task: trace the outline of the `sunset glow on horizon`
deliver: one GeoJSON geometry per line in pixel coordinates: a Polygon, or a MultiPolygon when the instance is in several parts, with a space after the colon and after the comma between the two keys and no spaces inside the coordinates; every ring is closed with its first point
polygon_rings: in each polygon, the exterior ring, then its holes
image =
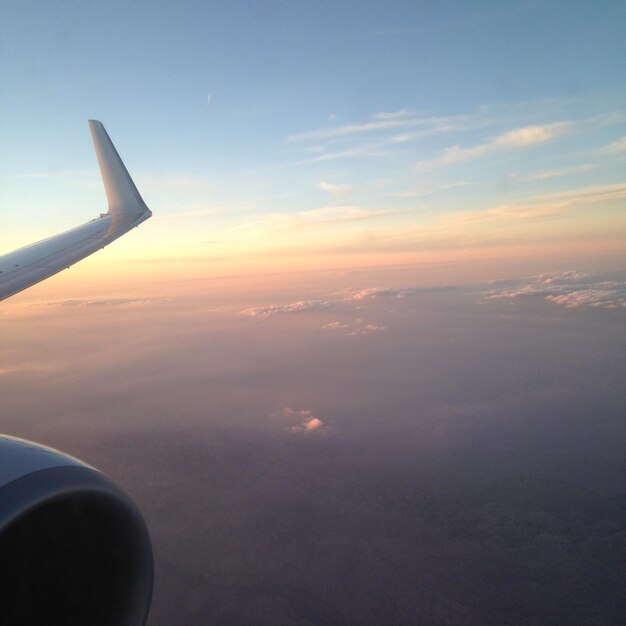
{"type": "MultiPolygon", "coordinates": [[[[153,11],[147,21],[141,10],[125,9],[133,43],[100,47],[102,33],[94,27],[112,19],[94,7],[98,19],[75,17],[73,37],[94,39],[84,66],[73,61],[65,48],[56,46],[54,33],[63,23],[50,8],[39,7],[36,18],[27,11],[5,6],[5,46],[20,50],[3,58],[5,107],[1,122],[5,149],[0,157],[2,220],[0,247],[4,253],[90,219],[107,208],[84,120],[91,116],[102,119],[154,217],[148,224],[50,285],[82,285],[84,276],[114,277],[117,284],[233,275],[400,266],[427,263],[457,263],[456,282],[477,279],[463,274],[466,263],[509,267],[512,277],[532,273],[540,257],[552,268],[622,269],[626,247],[626,121],[621,54],[621,39],[609,12],[594,15],[605,30],[601,42],[574,35],[586,27],[578,6],[531,7],[521,3],[511,10],[483,11],[459,5],[453,27],[446,27],[449,8],[439,8],[424,21],[418,9],[407,18],[421,24],[400,28],[391,12],[376,24],[358,19],[350,31],[352,83],[336,60],[343,43],[331,34],[318,59],[307,52],[311,34],[298,10],[282,7],[273,18],[253,8],[247,17],[224,7],[216,13],[197,6],[196,21],[171,22],[168,9],[153,11]],[[248,52],[280,56],[291,37],[300,37],[301,46],[290,47],[300,62],[286,57],[274,68],[275,81],[251,76],[257,65],[241,51],[236,55],[218,28],[221,22],[249,35],[248,52]],[[154,44],[154,31],[166,24],[177,24],[169,32],[175,57],[186,60],[180,74],[164,74],[146,58],[125,62],[138,37],[156,60],[168,53],[154,44]],[[35,80],[42,107],[35,116],[23,113],[28,80],[35,80]],[[70,92],[57,90],[53,82],[69,66],[75,84],[70,92]],[[366,67],[372,90],[355,100],[360,68],[366,67]],[[537,21],[557,24],[571,35],[555,37],[536,29],[537,21]],[[494,53],[506,41],[507,54],[516,61],[516,78],[494,53]],[[423,37],[435,37],[437,53],[421,65],[423,37]],[[28,31],[38,44],[30,49],[20,30],[7,25],[31,19],[28,31]],[[284,34],[270,42],[257,28],[253,14],[268,28],[284,34]],[[208,56],[187,54],[193,40],[208,56]],[[462,56],[466,45],[475,51],[476,59],[462,56]],[[86,86],[93,71],[99,80],[86,86]],[[523,36],[506,39],[507,31],[523,36]],[[52,114],[62,100],[65,108],[52,114]]],[[[350,10],[337,9],[333,29],[355,20],[350,10]]],[[[325,11],[303,10],[314,23],[325,23],[325,11]]]]}

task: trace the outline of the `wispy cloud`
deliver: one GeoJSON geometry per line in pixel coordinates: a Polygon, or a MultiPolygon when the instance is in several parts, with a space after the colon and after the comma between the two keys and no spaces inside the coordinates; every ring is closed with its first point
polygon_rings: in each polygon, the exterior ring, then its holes
{"type": "Polygon", "coordinates": [[[417,164],[418,169],[429,169],[437,165],[446,165],[477,158],[493,153],[526,149],[544,144],[573,131],[575,127],[602,126],[619,123],[620,113],[607,113],[583,120],[523,125],[524,121],[544,119],[548,116],[563,115],[563,104],[550,101],[534,101],[505,106],[482,106],[470,113],[448,116],[419,115],[407,108],[395,111],[374,113],[362,122],[329,126],[290,135],[284,140],[289,144],[304,144],[300,148],[312,152],[311,158],[297,162],[302,164],[340,159],[382,157],[398,154],[399,146],[429,136],[440,134],[461,133],[488,127],[513,128],[477,145],[464,146],[456,145],[449,147],[439,157],[420,160],[417,164]]]}
{"type": "Polygon", "coordinates": [[[484,294],[485,299],[490,300],[503,299],[512,300],[524,297],[539,297],[555,304],[570,308],[626,309],[626,281],[607,280],[599,276],[572,270],[538,275],[509,288],[492,290],[484,294]]]}
{"type": "Polygon", "coordinates": [[[406,109],[401,109],[401,110],[390,112],[381,112],[377,113],[372,116],[375,119],[385,120],[392,119],[397,119],[406,118],[414,115],[413,111],[406,109]]]}
{"type": "Polygon", "coordinates": [[[372,219],[387,215],[395,211],[387,210],[371,211],[362,209],[356,206],[348,205],[337,205],[293,213],[268,215],[242,225],[237,228],[267,231],[294,230],[308,230],[352,222],[372,219]]]}
{"type": "Polygon", "coordinates": [[[532,173],[527,176],[525,180],[533,181],[544,180],[590,171],[596,168],[596,166],[592,164],[581,164],[583,165],[573,166],[572,167],[541,171],[532,173]]]}
{"type": "Polygon", "coordinates": [[[573,122],[566,121],[544,125],[533,125],[508,131],[499,135],[488,141],[478,145],[469,147],[454,146],[446,149],[441,156],[431,160],[421,161],[416,164],[416,168],[421,170],[440,165],[446,165],[478,158],[496,153],[526,149],[545,144],[572,132],[576,126],[573,122]]]}
{"type": "Polygon", "coordinates": [[[95,306],[131,306],[144,305],[155,301],[155,299],[135,298],[111,298],[107,299],[75,299],[47,302],[45,306],[58,307],[72,307],[95,306]]]}
{"type": "Polygon", "coordinates": [[[493,120],[481,115],[461,115],[450,117],[431,117],[418,120],[414,120],[414,125],[419,129],[392,135],[389,140],[390,143],[403,143],[424,137],[440,134],[456,132],[461,132],[484,127],[493,123],[493,120]]]}
{"type": "Polygon", "coordinates": [[[556,215],[560,213],[565,206],[561,203],[550,203],[552,204],[532,205],[504,205],[492,208],[473,211],[458,212],[445,214],[439,217],[438,221],[447,225],[463,226],[467,226],[475,224],[483,224],[496,222],[501,223],[509,222],[542,220],[556,215]]]}
{"type": "Polygon", "coordinates": [[[381,112],[371,115],[369,120],[361,123],[348,124],[323,128],[290,135],[286,138],[286,143],[295,143],[311,141],[325,141],[404,128],[415,128],[419,130],[391,136],[388,140],[389,143],[399,143],[420,137],[440,133],[466,130],[483,127],[492,123],[492,119],[485,108],[475,113],[455,116],[429,116],[425,117],[417,116],[410,110],[403,109],[395,112],[381,112]]]}
{"type": "Polygon", "coordinates": [[[615,111],[613,112],[608,112],[599,114],[592,117],[587,120],[587,124],[596,128],[601,128],[626,122],[626,113],[619,111],[615,111]]]}
{"type": "Polygon", "coordinates": [[[278,314],[284,314],[308,312],[325,309],[333,305],[333,301],[319,300],[302,300],[291,303],[271,305],[245,309],[239,313],[246,316],[266,318],[278,314]]]}
{"type": "Polygon", "coordinates": [[[289,135],[286,139],[287,143],[291,143],[314,140],[319,140],[335,138],[395,128],[405,127],[413,125],[414,121],[410,119],[388,117],[386,118],[377,118],[368,122],[357,124],[351,124],[340,126],[336,126],[289,135]]]}
{"type": "Polygon", "coordinates": [[[320,181],[317,186],[324,191],[328,192],[332,196],[339,196],[344,195],[351,192],[354,188],[352,185],[348,184],[332,183],[324,181],[320,181]]]}
{"type": "Polygon", "coordinates": [[[343,322],[335,321],[324,325],[322,328],[326,330],[338,331],[349,336],[357,336],[368,335],[374,333],[382,332],[386,330],[386,326],[376,325],[371,323],[367,324],[360,318],[352,322],[343,322]]]}
{"type": "Polygon", "coordinates": [[[415,288],[390,288],[372,287],[369,288],[358,290],[350,295],[349,298],[353,300],[363,300],[371,298],[387,297],[396,298],[404,298],[408,296],[414,295],[421,289],[415,288]]]}
{"type": "Polygon", "coordinates": [[[362,158],[385,157],[391,154],[389,151],[381,148],[381,143],[362,145],[347,149],[341,150],[326,150],[314,157],[304,162],[310,163],[337,160],[349,158],[362,158]]]}
{"type": "Polygon", "coordinates": [[[518,203],[474,211],[454,212],[445,214],[439,217],[437,221],[450,225],[466,225],[493,222],[499,222],[532,221],[545,219],[559,214],[565,210],[572,207],[626,198],[626,184],[618,184],[614,185],[594,186],[569,191],[538,195],[525,199],[518,203]]]}
{"type": "Polygon", "coordinates": [[[538,202],[555,202],[562,203],[563,206],[570,206],[595,202],[613,200],[626,197],[626,183],[620,183],[609,185],[596,185],[588,187],[538,196],[534,199],[538,202]]]}
{"type": "Polygon", "coordinates": [[[596,151],[596,154],[601,155],[611,155],[618,154],[626,152],[626,136],[621,138],[596,151]]]}

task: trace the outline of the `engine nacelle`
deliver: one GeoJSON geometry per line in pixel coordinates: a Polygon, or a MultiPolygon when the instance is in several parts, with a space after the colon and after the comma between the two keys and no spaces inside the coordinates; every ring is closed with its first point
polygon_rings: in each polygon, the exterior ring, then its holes
{"type": "Polygon", "coordinates": [[[146,623],[152,593],[153,565],[150,538],[141,514],[130,498],[101,473],[78,460],[52,449],[15,438],[0,436],[0,624],[7,626],[34,626],[56,624],[71,626],[139,626],[146,623]]]}

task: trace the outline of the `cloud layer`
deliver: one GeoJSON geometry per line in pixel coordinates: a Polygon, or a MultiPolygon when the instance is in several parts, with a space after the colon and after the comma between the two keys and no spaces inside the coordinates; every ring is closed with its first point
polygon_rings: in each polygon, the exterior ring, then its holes
{"type": "Polygon", "coordinates": [[[540,275],[518,284],[514,287],[487,292],[485,297],[490,300],[499,299],[513,299],[523,297],[541,297],[550,302],[569,308],[626,309],[626,281],[607,280],[599,276],[575,271],[564,271],[540,275]]]}

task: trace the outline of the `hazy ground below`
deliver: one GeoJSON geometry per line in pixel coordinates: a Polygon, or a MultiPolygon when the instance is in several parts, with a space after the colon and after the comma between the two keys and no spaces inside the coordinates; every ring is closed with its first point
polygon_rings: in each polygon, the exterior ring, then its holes
{"type": "Polygon", "coordinates": [[[98,466],[131,493],[145,515],[154,543],[157,579],[150,625],[195,624],[618,624],[626,620],[626,392],[626,320],[620,281],[569,276],[547,283],[511,281],[473,287],[424,289],[366,284],[257,299],[232,307],[208,298],[77,300],[4,313],[3,431],[53,445],[98,466]]]}

